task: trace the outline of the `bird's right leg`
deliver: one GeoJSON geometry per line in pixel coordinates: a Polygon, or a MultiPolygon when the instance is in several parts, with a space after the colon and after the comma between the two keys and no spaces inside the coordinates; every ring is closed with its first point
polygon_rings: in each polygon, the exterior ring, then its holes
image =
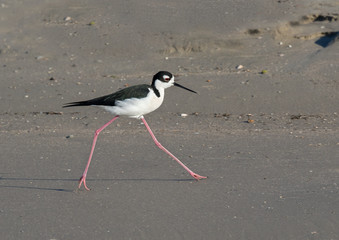
{"type": "Polygon", "coordinates": [[[202,176],[200,175],[195,173],[191,170],[183,163],[176,157],[164,147],[161,144],[156,138],[151,129],[147,123],[143,116],[142,115],[141,119],[146,127],[156,145],[167,154],[170,156],[182,166],[191,176],[197,180],[205,179],[208,177],[202,176]]]}
{"type": "Polygon", "coordinates": [[[86,178],[89,166],[92,158],[96,143],[97,139],[98,136],[100,132],[113,122],[119,117],[119,115],[115,116],[115,117],[100,128],[95,131],[95,133],[94,137],[90,154],[89,159],[87,163],[86,167],[80,179],[79,178],[79,183],[78,188],[80,188],[82,184],[83,183],[86,190],[91,190],[87,187],[86,182],[86,178]]]}

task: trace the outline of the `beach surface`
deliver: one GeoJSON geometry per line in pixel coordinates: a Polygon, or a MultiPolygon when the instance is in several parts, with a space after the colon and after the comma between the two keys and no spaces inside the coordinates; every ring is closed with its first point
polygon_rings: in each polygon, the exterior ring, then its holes
{"type": "Polygon", "coordinates": [[[30,239],[196,239],[249,239],[253,240],[320,239],[338,239],[339,233],[339,107],[339,4],[336,0],[184,1],[139,1],[77,0],[71,1],[3,0],[0,6],[0,73],[1,78],[0,105],[1,166],[0,171],[0,238],[5,240],[30,239]],[[200,93],[194,94],[175,87],[167,89],[164,104],[157,110],[144,117],[161,143],[195,172],[208,178],[197,182],[172,159],[156,147],[142,122],[138,119],[120,118],[102,132],[99,137],[87,178],[87,183],[91,191],[76,187],[87,162],[95,130],[110,120],[113,116],[99,108],[91,107],[61,108],[65,103],[90,99],[109,94],[127,86],[152,82],[152,76],[160,70],[166,70],[174,74],[181,84],[200,93]]]}

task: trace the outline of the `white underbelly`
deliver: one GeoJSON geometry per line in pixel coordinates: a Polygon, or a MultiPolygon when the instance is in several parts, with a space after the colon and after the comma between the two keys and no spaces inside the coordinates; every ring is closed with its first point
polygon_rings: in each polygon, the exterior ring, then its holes
{"type": "Polygon", "coordinates": [[[133,118],[138,118],[155,110],[160,107],[163,101],[164,97],[164,92],[160,93],[160,97],[158,97],[151,91],[146,98],[139,99],[137,98],[126,99],[122,101],[118,101],[116,102],[116,106],[102,106],[104,109],[116,115],[132,117],[133,118]]]}

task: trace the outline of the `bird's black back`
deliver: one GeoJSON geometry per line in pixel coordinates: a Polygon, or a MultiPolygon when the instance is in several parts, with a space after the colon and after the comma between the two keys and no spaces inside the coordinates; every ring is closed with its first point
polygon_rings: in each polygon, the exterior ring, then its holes
{"type": "Polygon", "coordinates": [[[62,107],[84,106],[96,105],[107,106],[115,106],[117,100],[118,101],[122,101],[129,98],[142,98],[146,97],[149,92],[149,88],[153,87],[147,84],[140,84],[142,85],[138,85],[125,88],[118,91],[114,93],[100,97],[89,100],[84,101],[74,102],[68,103],[62,107]]]}

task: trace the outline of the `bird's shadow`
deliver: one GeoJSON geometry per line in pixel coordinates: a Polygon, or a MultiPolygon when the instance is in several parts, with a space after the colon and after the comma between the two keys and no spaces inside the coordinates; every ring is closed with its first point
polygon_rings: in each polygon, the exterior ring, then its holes
{"type": "MultiPolygon", "coordinates": [[[[137,182],[144,181],[149,181],[154,182],[152,181],[167,182],[184,182],[195,181],[191,179],[175,179],[153,178],[112,178],[106,179],[108,178],[104,179],[86,179],[86,182],[103,181],[110,181],[115,182],[119,181],[123,182],[128,181],[133,181],[137,182]]],[[[39,182],[48,181],[74,182],[78,183],[79,179],[71,179],[49,178],[35,178],[13,177],[0,177],[0,184],[2,181],[11,182],[22,181],[31,183],[33,181],[39,182]]],[[[73,189],[58,188],[48,187],[30,186],[18,185],[0,185],[0,188],[26,189],[35,190],[55,191],[60,192],[66,192],[73,193],[77,191],[78,190],[77,188],[73,189]]]]}

